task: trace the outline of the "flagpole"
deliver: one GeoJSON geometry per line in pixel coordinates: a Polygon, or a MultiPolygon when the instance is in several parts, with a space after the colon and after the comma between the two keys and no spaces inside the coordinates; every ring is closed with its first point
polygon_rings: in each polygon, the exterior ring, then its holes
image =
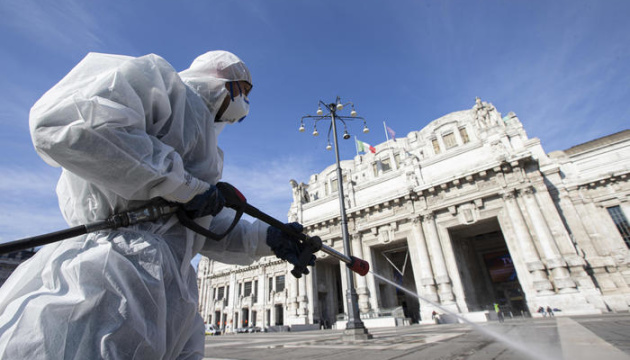
{"type": "Polygon", "coordinates": [[[393,153],[393,149],[390,142],[389,141],[388,133],[386,123],[387,122],[383,121],[384,129],[386,136],[388,146],[393,153]]]}
{"type": "Polygon", "coordinates": [[[355,135],[354,137],[355,141],[355,146],[356,154],[358,157],[359,153],[357,143],[357,139],[355,135]]]}

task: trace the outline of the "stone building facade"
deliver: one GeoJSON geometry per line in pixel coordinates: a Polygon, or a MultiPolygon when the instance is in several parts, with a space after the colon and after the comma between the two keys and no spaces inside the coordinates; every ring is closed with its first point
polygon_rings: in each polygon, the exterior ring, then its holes
{"type": "Polygon", "coordinates": [[[35,249],[29,249],[27,250],[21,250],[6,254],[0,254],[0,285],[1,287],[4,283],[18,266],[30,258],[35,254],[35,249]]]}
{"type": "MultiPolygon", "coordinates": [[[[560,309],[559,314],[595,314],[613,311],[628,311],[630,303],[630,181],[630,129],[564,150],[546,154],[537,138],[529,138],[514,112],[504,117],[490,104],[478,99],[471,109],[451,113],[433,121],[421,130],[376,146],[376,151],[341,162],[349,232],[353,255],[369,261],[372,271],[420,295],[414,297],[371,274],[354,277],[359,306],[363,319],[383,318],[400,309],[409,322],[429,322],[435,309],[432,302],[474,320],[483,318],[497,302],[506,313],[535,315],[540,306],[560,309]]],[[[344,316],[346,289],[345,265],[321,252],[311,274],[298,280],[292,277],[285,263],[269,257],[248,267],[229,266],[204,259],[199,264],[200,310],[205,321],[235,326],[331,326],[344,316]]],[[[294,200],[290,207],[289,220],[302,222],[307,234],[320,236],[327,245],[343,253],[337,184],[336,164],[310,177],[308,184],[291,181],[294,200]]]]}

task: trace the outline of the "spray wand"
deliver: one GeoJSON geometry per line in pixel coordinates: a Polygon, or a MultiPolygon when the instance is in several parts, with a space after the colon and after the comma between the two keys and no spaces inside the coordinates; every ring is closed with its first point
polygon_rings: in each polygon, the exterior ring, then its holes
{"type": "Polygon", "coordinates": [[[178,218],[183,225],[198,233],[215,240],[220,240],[236,225],[243,213],[247,214],[283,231],[286,234],[294,241],[301,242],[303,245],[302,253],[298,256],[299,262],[291,272],[294,277],[300,278],[303,273],[308,273],[305,268],[311,260],[312,254],[320,250],[345,263],[354,272],[364,277],[369,271],[369,263],[361,259],[343,254],[328,246],[324,245],[318,236],[311,237],[303,233],[298,232],[291,227],[272,217],[249,204],[243,194],[233,186],[224,182],[220,182],[216,185],[226,201],[225,206],[232,208],[237,212],[234,221],[224,234],[215,234],[190,220],[181,209],[178,212],[178,218]]]}
{"type": "Polygon", "coordinates": [[[233,186],[224,182],[220,182],[216,185],[226,201],[225,206],[236,210],[236,215],[230,226],[225,232],[217,234],[199,225],[191,219],[179,205],[162,201],[151,204],[138,209],[120,213],[111,216],[105,220],[81,225],[68,229],[13,241],[0,244],[0,254],[22,250],[35,247],[97,231],[125,227],[144,222],[154,221],[160,218],[176,214],[182,224],[195,232],[217,241],[223,239],[237,224],[243,213],[247,214],[283,231],[294,241],[303,243],[303,251],[298,255],[299,264],[290,272],[297,278],[307,272],[306,267],[311,260],[312,254],[320,250],[345,263],[353,271],[364,277],[369,271],[369,263],[361,259],[343,254],[328,246],[324,245],[318,236],[311,237],[298,231],[248,204],[246,198],[233,186]]]}

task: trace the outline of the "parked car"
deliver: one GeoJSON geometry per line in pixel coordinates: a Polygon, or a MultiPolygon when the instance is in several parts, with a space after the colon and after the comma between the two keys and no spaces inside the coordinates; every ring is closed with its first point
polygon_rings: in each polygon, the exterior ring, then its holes
{"type": "Polygon", "coordinates": [[[263,330],[260,327],[256,326],[251,326],[247,328],[247,332],[250,333],[260,332],[263,330]]]}
{"type": "Polygon", "coordinates": [[[219,335],[221,334],[221,330],[220,329],[217,325],[211,324],[206,324],[205,329],[205,335],[219,335]]]}
{"type": "Polygon", "coordinates": [[[238,333],[250,333],[261,332],[263,331],[260,327],[256,326],[249,326],[245,327],[242,327],[235,329],[235,332],[238,333]]]}

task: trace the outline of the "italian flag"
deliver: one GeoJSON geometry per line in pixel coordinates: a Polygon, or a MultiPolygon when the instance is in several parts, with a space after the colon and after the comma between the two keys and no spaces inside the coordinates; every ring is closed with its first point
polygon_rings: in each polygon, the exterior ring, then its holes
{"type": "Polygon", "coordinates": [[[359,152],[363,152],[367,153],[367,151],[371,151],[369,152],[374,153],[376,152],[376,149],[372,146],[369,144],[355,139],[358,153],[359,152]]]}

